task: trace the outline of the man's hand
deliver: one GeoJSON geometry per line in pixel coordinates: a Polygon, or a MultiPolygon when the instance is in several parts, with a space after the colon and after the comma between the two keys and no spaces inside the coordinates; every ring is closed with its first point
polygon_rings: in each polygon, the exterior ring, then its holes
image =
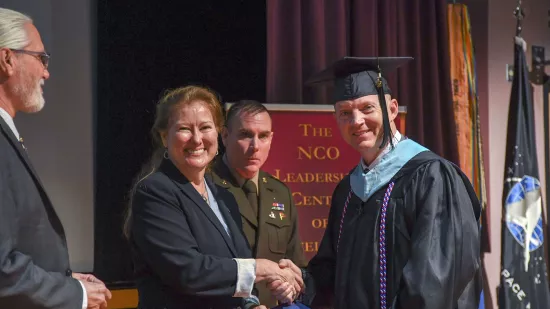
{"type": "Polygon", "coordinates": [[[279,266],[281,269],[290,268],[297,276],[302,277],[302,272],[300,268],[294,264],[291,260],[287,259],[281,259],[279,262],[279,266]]]}
{"type": "Polygon", "coordinates": [[[271,292],[271,293],[279,302],[283,304],[292,303],[295,299],[298,294],[294,288],[294,287],[287,282],[284,282],[280,280],[276,280],[267,284],[268,288],[271,292]]]}
{"type": "Polygon", "coordinates": [[[91,274],[73,273],[72,272],[72,277],[78,280],[83,281],[91,282],[95,283],[99,283],[104,284],[104,283],[93,275],[91,274]]]}
{"type": "Polygon", "coordinates": [[[110,291],[106,287],[104,283],[100,282],[91,282],[78,279],[82,282],[86,291],[88,303],[88,309],[107,309],[107,301],[111,299],[112,295],[110,291]]]}

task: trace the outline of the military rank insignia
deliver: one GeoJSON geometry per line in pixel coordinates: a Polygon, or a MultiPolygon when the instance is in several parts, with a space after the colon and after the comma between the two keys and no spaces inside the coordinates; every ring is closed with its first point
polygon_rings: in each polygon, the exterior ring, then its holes
{"type": "Polygon", "coordinates": [[[273,210],[284,211],[284,204],[280,203],[278,203],[274,202],[271,209],[273,210]]]}

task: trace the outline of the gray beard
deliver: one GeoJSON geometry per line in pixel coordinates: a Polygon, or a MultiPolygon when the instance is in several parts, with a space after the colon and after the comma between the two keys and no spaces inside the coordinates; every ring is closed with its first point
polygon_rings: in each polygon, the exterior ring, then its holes
{"type": "Polygon", "coordinates": [[[40,82],[35,85],[32,90],[27,89],[23,86],[17,86],[13,91],[22,99],[23,105],[23,112],[32,113],[38,112],[43,108],[45,104],[45,100],[41,92],[40,82]]]}

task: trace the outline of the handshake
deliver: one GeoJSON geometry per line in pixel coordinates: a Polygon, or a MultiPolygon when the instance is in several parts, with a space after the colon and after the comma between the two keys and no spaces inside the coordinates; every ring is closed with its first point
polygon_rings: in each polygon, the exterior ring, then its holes
{"type": "MultiPolygon", "coordinates": [[[[273,296],[281,303],[291,303],[303,292],[305,288],[301,269],[294,264],[291,260],[285,259],[280,260],[278,264],[274,262],[264,259],[256,259],[256,278],[255,282],[266,282],[273,296]]],[[[264,308],[261,305],[258,309],[264,308]]]]}

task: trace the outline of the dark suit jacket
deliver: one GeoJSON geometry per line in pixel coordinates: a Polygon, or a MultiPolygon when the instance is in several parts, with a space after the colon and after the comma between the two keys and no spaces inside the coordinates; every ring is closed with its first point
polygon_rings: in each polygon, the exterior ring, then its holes
{"type": "Polygon", "coordinates": [[[62,225],[26,153],[4,120],[0,116],[0,308],[23,309],[55,308],[60,309],[78,309],[82,307],[83,292],[79,282],[71,277],[66,239],[62,225]]]}
{"type": "Polygon", "coordinates": [[[234,298],[237,280],[237,263],[232,258],[252,258],[250,250],[240,227],[240,218],[237,205],[232,195],[224,189],[217,187],[207,179],[209,187],[215,197],[230,232],[229,236],[213,211],[189,182],[170,161],[165,159],[158,170],[140,182],[133,196],[131,226],[131,242],[139,296],[139,308],[233,308],[241,305],[241,298],[234,298]]]}
{"type": "MultiPolygon", "coordinates": [[[[291,259],[298,267],[305,267],[307,263],[301,245],[298,229],[298,217],[290,191],[286,185],[266,172],[260,171],[258,182],[259,191],[259,215],[256,215],[245,194],[230,170],[220,157],[215,162],[213,170],[213,178],[215,183],[230,191],[237,201],[243,221],[243,230],[252,249],[255,258],[264,258],[276,262],[283,258],[291,259]],[[274,203],[283,205],[284,210],[275,210],[274,203]]],[[[265,284],[259,283],[257,287],[261,304],[272,306],[276,306],[276,299],[272,297],[265,284]]]]}

